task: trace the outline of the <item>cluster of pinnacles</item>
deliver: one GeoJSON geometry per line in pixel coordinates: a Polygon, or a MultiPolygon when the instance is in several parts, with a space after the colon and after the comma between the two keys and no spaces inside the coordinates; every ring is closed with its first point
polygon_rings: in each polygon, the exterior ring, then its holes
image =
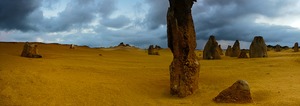
{"type": "MultiPolygon", "coordinates": [[[[249,50],[243,49],[241,51],[240,46],[240,44],[238,40],[236,40],[233,46],[228,45],[227,50],[226,48],[225,56],[235,57],[242,58],[248,58],[247,52],[248,53],[249,51],[249,57],[252,58],[256,58],[267,57],[267,46],[262,36],[255,36],[250,46],[250,48],[249,50]]],[[[221,50],[221,45],[218,45],[218,43],[215,38],[215,36],[211,35],[204,48],[203,53],[203,59],[209,60],[220,59],[221,59],[221,56],[219,55],[223,55],[222,48],[221,50]]]]}
{"type": "Polygon", "coordinates": [[[148,49],[148,55],[159,55],[159,51],[161,48],[161,47],[157,45],[153,46],[155,45],[150,45],[148,49]]]}

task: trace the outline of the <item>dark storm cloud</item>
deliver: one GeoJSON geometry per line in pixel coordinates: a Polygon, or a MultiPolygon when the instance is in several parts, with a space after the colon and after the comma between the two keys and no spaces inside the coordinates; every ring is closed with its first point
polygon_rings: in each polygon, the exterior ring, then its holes
{"type": "Polygon", "coordinates": [[[66,31],[74,29],[82,29],[88,27],[95,19],[100,18],[104,21],[105,26],[114,27],[119,28],[125,26],[130,23],[128,18],[122,15],[118,16],[115,18],[109,18],[117,9],[116,4],[116,0],[72,0],[68,3],[63,11],[57,14],[57,17],[52,17],[48,18],[44,17],[43,12],[41,9],[41,5],[44,8],[52,9],[55,2],[46,0],[42,2],[39,0],[2,0],[0,3],[0,28],[7,30],[15,30],[26,31],[31,30],[45,32],[57,32],[66,31]]]}
{"type": "Polygon", "coordinates": [[[215,35],[218,39],[223,40],[234,40],[251,41],[254,35],[260,35],[265,36],[266,39],[271,41],[276,40],[280,40],[279,35],[283,35],[289,33],[300,34],[298,30],[294,29],[291,33],[291,27],[287,26],[270,25],[266,24],[256,23],[255,20],[260,16],[275,18],[291,12],[287,10],[288,7],[297,5],[297,1],[293,0],[284,0],[286,1],[278,0],[265,0],[261,1],[251,0],[204,0],[199,3],[195,3],[193,10],[195,25],[198,39],[208,39],[208,36],[215,35]]]}
{"type": "Polygon", "coordinates": [[[24,31],[33,30],[35,29],[27,23],[27,16],[32,12],[39,7],[40,3],[40,0],[1,0],[0,3],[0,29],[9,30],[13,30],[15,29],[24,31]]]}
{"type": "Polygon", "coordinates": [[[150,7],[148,12],[145,17],[146,17],[145,22],[145,23],[148,27],[149,29],[154,30],[152,29],[156,29],[161,25],[165,25],[166,23],[166,17],[167,9],[169,6],[168,0],[146,0],[146,2],[150,7]]]}
{"type": "Polygon", "coordinates": [[[102,1],[96,0],[72,0],[72,1],[68,3],[66,8],[65,9],[65,10],[58,14],[58,17],[47,19],[46,18],[44,22],[49,23],[46,26],[45,30],[48,31],[53,32],[60,31],[64,31],[72,29],[78,29],[87,28],[95,19],[100,18],[100,24],[103,24],[104,26],[116,28],[120,28],[129,24],[130,22],[129,18],[123,15],[120,15],[114,18],[110,18],[110,17],[113,13],[117,11],[116,2],[117,4],[116,0],[100,0],[102,1]]]}

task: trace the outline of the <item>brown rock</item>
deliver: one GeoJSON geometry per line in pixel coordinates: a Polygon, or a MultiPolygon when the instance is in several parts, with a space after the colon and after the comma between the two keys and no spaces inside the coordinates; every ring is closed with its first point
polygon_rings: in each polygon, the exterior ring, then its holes
{"type": "Polygon", "coordinates": [[[242,49],[238,57],[239,58],[248,58],[247,53],[248,52],[244,49],[242,49]]]}
{"type": "Polygon", "coordinates": [[[250,58],[257,58],[268,57],[267,52],[267,47],[262,36],[256,36],[252,42],[250,46],[250,50],[249,54],[250,58]]]}
{"type": "Polygon", "coordinates": [[[194,93],[198,90],[199,74],[199,63],[196,57],[195,51],[196,45],[196,37],[192,15],[191,9],[193,4],[195,0],[169,0],[170,7],[168,8],[167,19],[168,46],[171,50],[173,54],[173,60],[170,66],[170,93],[179,97],[185,97],[194,93]]]}
{"type": "Polygon", "coordinates": [[[221,49],[221,45],[218,45],[218,46],[217,50],[220,55],[224,55],[223,52],[222,47],[221,49]]]}
{"type": "Polygon", "coordinates": [[[118,46],[115,47],[122,47],[120,48],[127,47],[131,47],[131,45],[123,43],[122,41],[118,46]]]}
{"type": "Polygon", "coordinates": [[[217,103],[252,103],[253,101],[251,95],[249,86],[247,82],[248,81],[243,80],[240,80],[236,81],[233,85],[219,93],[214,99],[213,97],[213,101],[215,101],[217,103]]]}
{"type": "Polygon", "coordinates": [[[159,51],[159,49],[153,47],[155,46],[151,45],[150,45],[148,49],[148,55],[159,55],[158,49],[159,51]]]}
{"type": "Polygon", "coordinates": [[[122,41],[118,46],[126,46],[122,41]]]}
{"type": "Polygon", "coordinates": [[[297,41],[294,45],[294,52],[298,52],[299,50],[299,46],[297,41]]]}
{"type": "Polygon", "coordinates": [[[203,51],[203,59],[211,60],[216,59],[221,59],[220,54],[218,51],[218,44],[214,36],[212,34],[209,38],[209,39],[206,44],[203,51]]]}
{"type": "Polygon", "coordinates": [[[281,50],[281,46],[277,44],[275,47],[275,52],[280,52],[281,50]]]}
{"type": "Polygon", "coordinates": [[[75,45],[73,44],[71,44],[70,47],[70,49],[75,49],[75,45]]]}
{"type": "Polygon", "coordinates": [[[240,53],[240,44],[238,40],[236,40],[232,48],[232,52],[231,57],[238,57],[240,53]]]}
{"type": "Polygon", "coordinates": [[[42,58],[42,56],[38,54],[37,44],[36,46],[36,44],[29,44],[27,41],[24,45],[23,50],[21,55],[22,57],[37,58],[42,58]]]}
{"type": "Polygon", "coordinates": [[[232,49],[230,45],[229,44],[226,50],[225,55],[226,56],[231,56],[232,52],[232,49]]]}

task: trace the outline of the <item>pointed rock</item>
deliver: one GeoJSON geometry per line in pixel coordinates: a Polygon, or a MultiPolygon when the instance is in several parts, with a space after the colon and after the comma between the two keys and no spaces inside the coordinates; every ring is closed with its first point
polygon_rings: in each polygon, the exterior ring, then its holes
{"type": "Polygon", "coordinates": [[[236,40],[232,48],[232,52],[231,57],[238,57],[240,53],[240,44],[238,40],[236,40]]]}
{"type": "Polygon", "coordinates": [[[264,40],[262,36],[258,36],[254,37],[254,38],[250,46],[250,50],[249,54],[250,58],[257,58],[268,57],[267,52],[267,45],[266,45],[264,40]]]}
{"type": "Polygon", "coordinates": [[[229,44],[226,50],[225,55],[226,56],[231,56],[232,52],[232,48],[229,44]]]}
{"type": "Polygon", "coordinates": [[[213,97],[213,101],[215,101],[217,103],[252,103],[253,101],[251,95],[250,89],[247,81],[243,80],[239,80],[237,81],[236,81],[233,85],[219,93],[214,99],[213,97]]]}
{"type": "Polygon", "coordinates": [[[218,47],[219,49],[218,45],[217,40],[216,42],[215,36],[211,35],[209,38],[209,39],[206,44],[203,51],[203,59],[209,60],[220,59],[221,59],[220,53],[218,51],[218,47]]]}
{"type": "Polygon", "coordinates": [[[299,46],[297,41],[294,45],[294,49],[293,47],[294,51],[294,52],[298,52],[299,50],[299,46]]]}
{"type": "Polygon", "coordinates": [[[220,55],[224,55],[223,52],[222,47],[221,49],[221,45],[218,45],[218,49],[217,50],[220,55]]]}
{"type": "Polygon", "coordinates": [[[117,46],[121,47],[122,46],[127,46],[122,42],[117,46]]]}

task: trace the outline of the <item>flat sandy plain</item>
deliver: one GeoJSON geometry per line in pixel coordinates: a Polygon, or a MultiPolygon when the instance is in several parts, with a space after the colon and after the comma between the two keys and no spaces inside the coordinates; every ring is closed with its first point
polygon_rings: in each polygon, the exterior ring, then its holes
{"type": "MultiPolygon", "coordinates": [[[[201,68],[200,73],[199,91],[195,94],[185,98],[180,98],[169,95],[169,65],[172,60],[172,53],[166,49],[160,51],[160,56],[153,56],[147,55],[146,51],[141,49],[127,48],[101,49],[95,49],[84,47],[78,47],[74,50],[70,49],[68,45],[48,44],[38,44],[39,53],[43,55],[43,58],[36,59],[20,57],[24,43],[0,43],[0,105],[22,105],[26,106],[39,105],[76,105],[80,106],[107,105],[130,106],[159,105],[163,106],[184,105],[207,106],[229,106],[233,105],[250,106],[254,105],[267,106],[300,106],[300,52],[292,52],[292,49],[279,52],[268,51],[269,58],[241,59],[222,56],[222,60],[204,60],[200,59],[201,68]],[[211,100],[222,90],[232,85],[235,81],[240,79],[246,80],[249,83],[254,103],[246,104],[217,104],[211,100]]],[[[196,51],[197,55],[202,54],[202,51],[196,51]]]]}

